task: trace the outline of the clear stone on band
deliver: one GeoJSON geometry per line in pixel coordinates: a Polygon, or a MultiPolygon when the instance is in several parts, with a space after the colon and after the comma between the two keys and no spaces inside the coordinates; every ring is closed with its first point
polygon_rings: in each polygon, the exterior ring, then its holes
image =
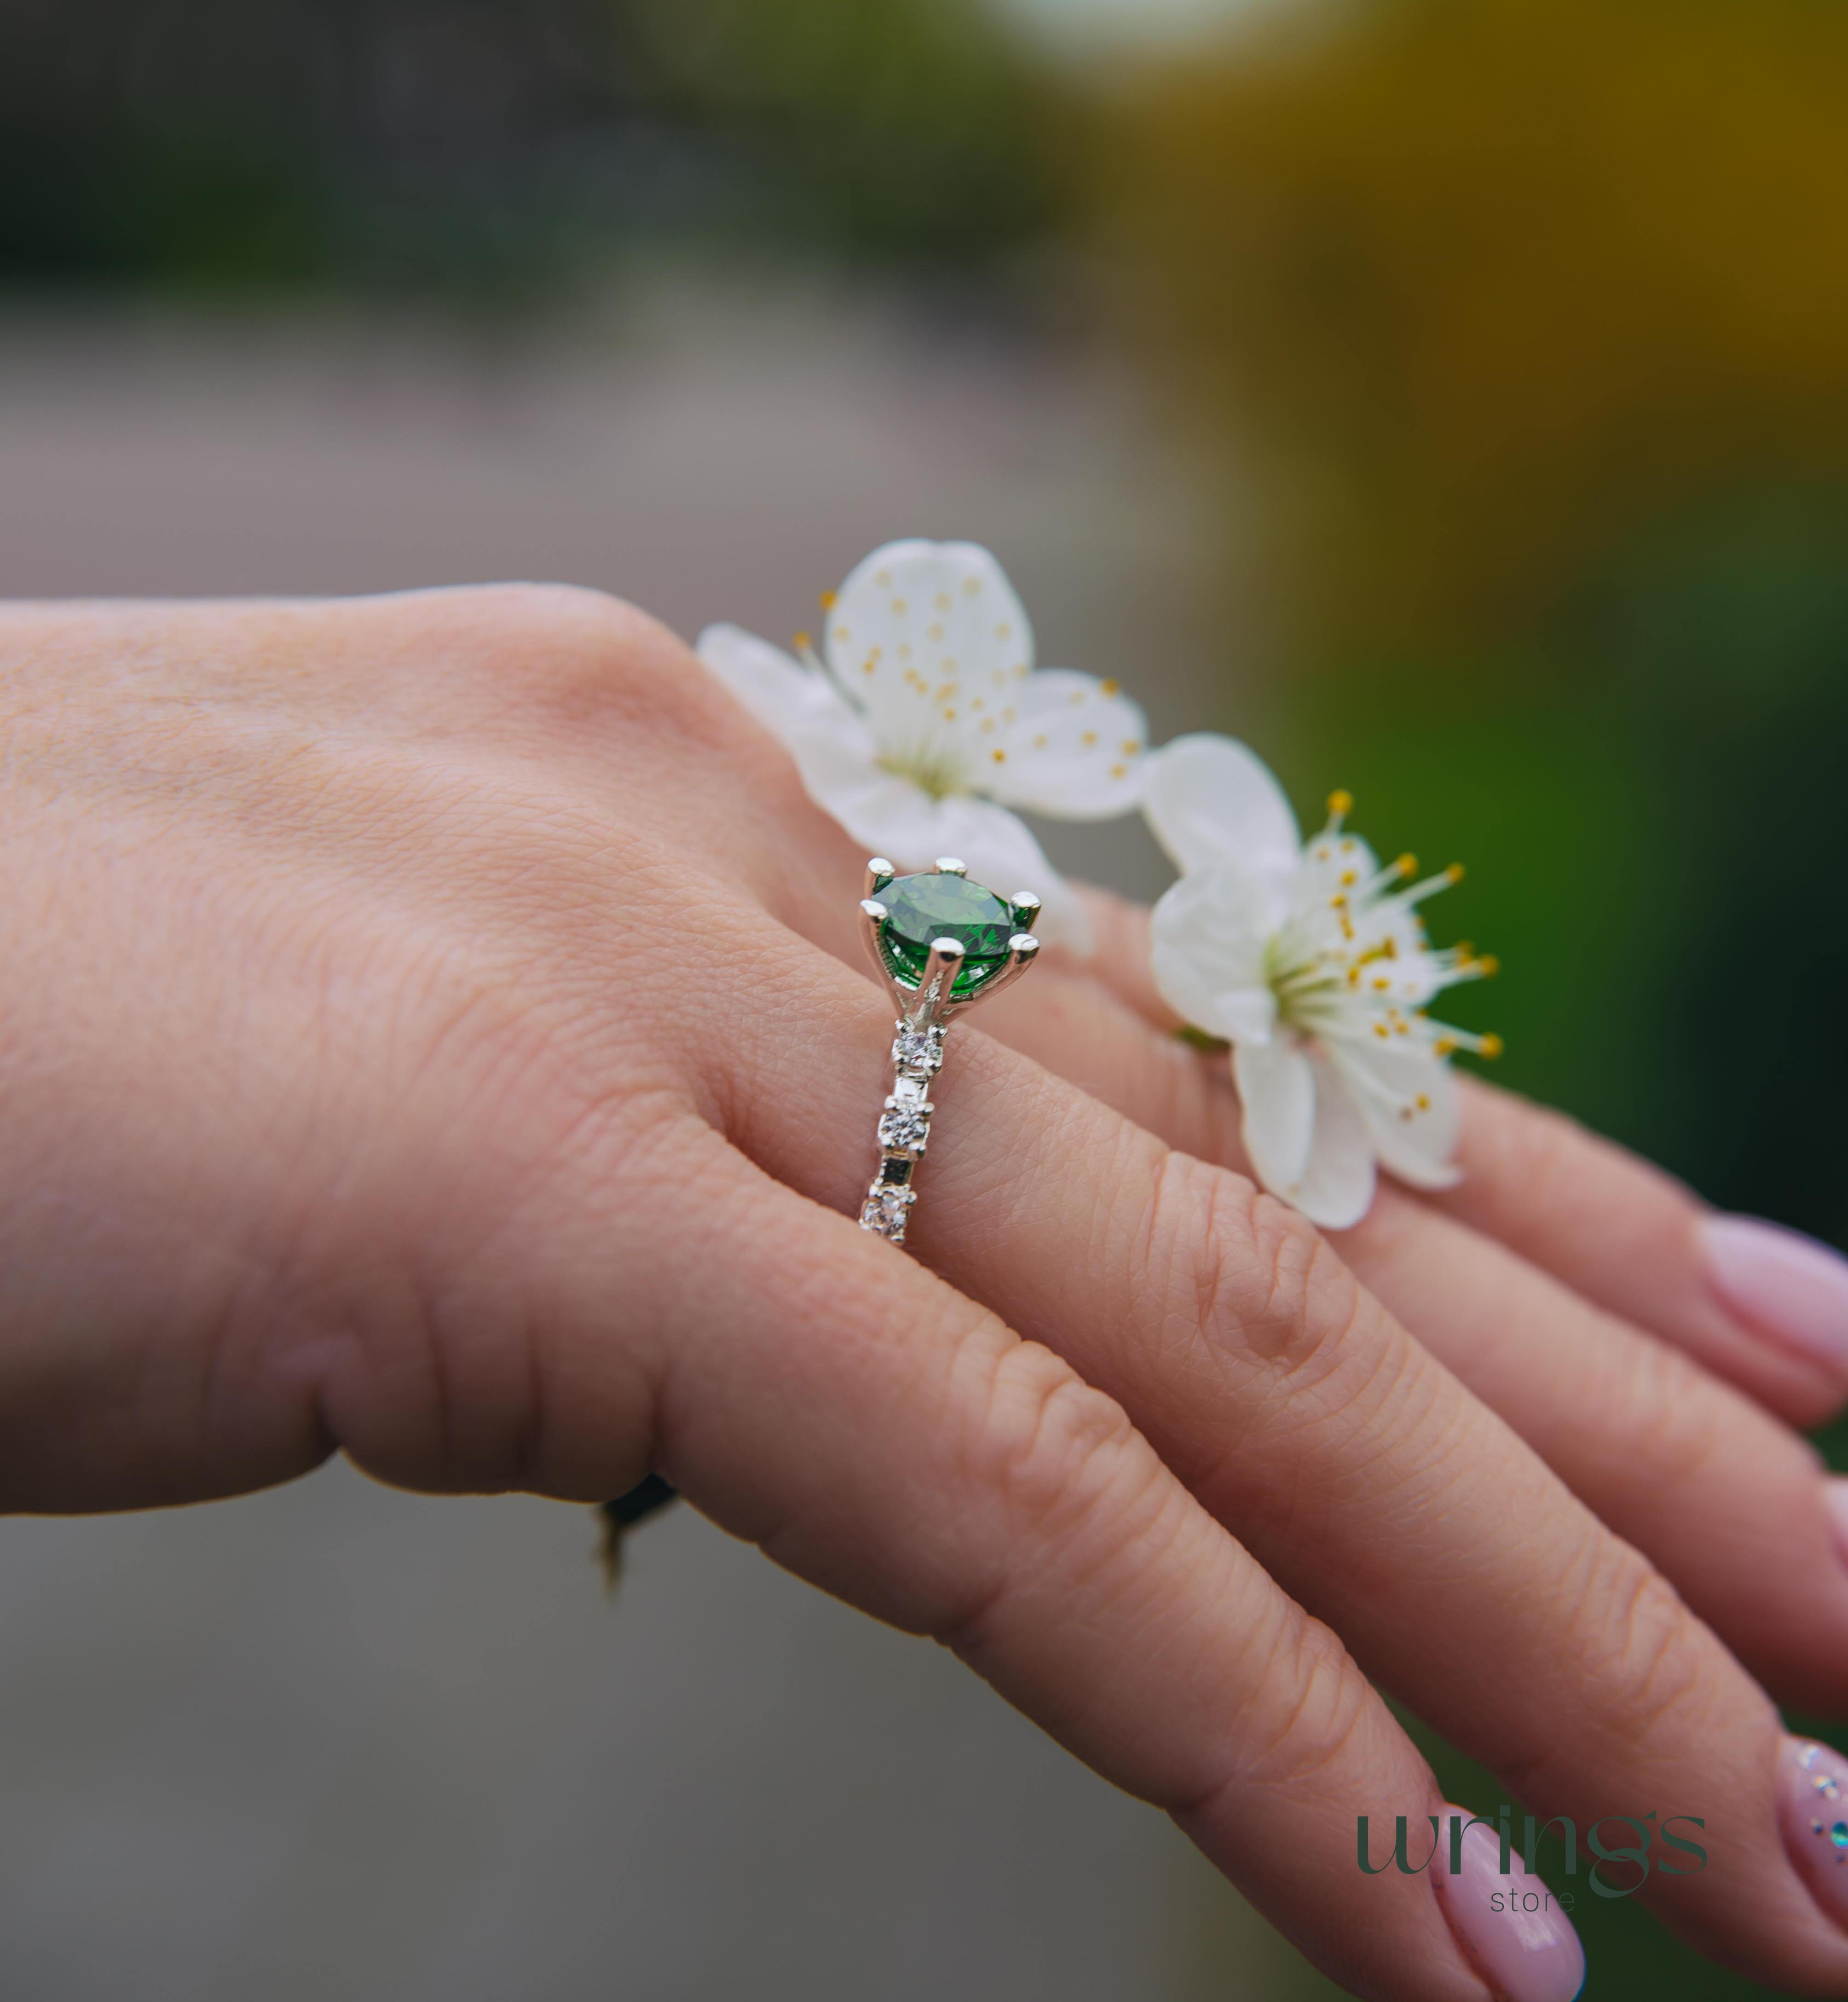
{"type": "Polygon", "coordinates": [[[901,1244],[908,1211],[915,1195],[908,1188],[876,1187],[864,1202],[859,1220],[863,1228],[901,1244]]]}
{"type": "Polygon", "coordinates": [[[880,1121],[877,1133],[878,1142],[881,1149],[908,1153],[922,1149],[929,1133],[929,1117],[915,1107],[896,1106],[887,1111],[880,1121]]]}
{"type": "Polygon", "coordinates": [[[901,1028],[893,1045],[892,1057],[894,1065],[902,1070],[915,1072],[934,1072],[940,1068],[943,1059],[941,1031],[916,1031],[901,1028]]]}

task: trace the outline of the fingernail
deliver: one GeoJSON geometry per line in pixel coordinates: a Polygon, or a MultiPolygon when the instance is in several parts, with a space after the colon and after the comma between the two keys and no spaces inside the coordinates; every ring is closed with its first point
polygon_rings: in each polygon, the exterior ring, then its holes
{"type": "Polygon", "coordinates": [[[1828,1476],[1823,1481],[1823,1499],[1838,1552],[1844,1564],[1848,1566],[1848,1477],[1828,1476]]]}
{"type": "Polygon", "coordinates": [[[1459,1872],[1450,1870],[1452,1815],[1466,1822],[1471,1819],[1466,1809],[1447,1805],[1432,1866],[1445,1916],[1470,1957],[1506,2002],[1573,2002],[1584,1985],[1586,1959],[1572,1923],[1542,1879],[1529,1875],[1519,1853],[1510,1853],[1508,1875],[1501,1875],[1500,1836],[1494,1828],[1481,1823],[1463,1829],[1459,1872]]]}
{"type": "Polygon", "coordinates": [[[1818,1904],[1839,1924],[1848,1926],[1848,1760],[1832,1749],[1812,1741],[1786,1737],[1781,1748],[1779,1792],[1780,1820],[1787,1850],[1818,1904]]]}
{"type": "Polygon", "coordinates": [[[1806,1235],[1752,1218],[1722,1216],[1703,1219],[1699,1230],[1709,1282],[1722,1301],[1736,1316],[1771,1338],[1783,1341],[1836,1370],[1848,1369],[1848,1259],[1806,1235]]]}

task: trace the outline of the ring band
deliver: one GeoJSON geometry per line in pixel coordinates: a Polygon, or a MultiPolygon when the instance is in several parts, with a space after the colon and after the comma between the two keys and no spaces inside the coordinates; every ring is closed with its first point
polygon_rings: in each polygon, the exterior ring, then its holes
{"type": "Polygon", "coordinates": [[[932,1115],[931,1083],[942,1066],[945,1037],[957,1013],[1016,980],[1034,962],[1040,946],[1031,930],[1040,911],[1040,898],[1025,891],[1005,899],[968,880],[964,863],[942,857],[930,871],[902,877],[882,857],[867,863],[860,930],[870,957],[898,1007],[892,1057],[896,1076],[877,1128],[880,1161],[859,1213],[860,1227],[901,1246],[916,1194],[914,1175],[928,1145],[932,1115]]]}

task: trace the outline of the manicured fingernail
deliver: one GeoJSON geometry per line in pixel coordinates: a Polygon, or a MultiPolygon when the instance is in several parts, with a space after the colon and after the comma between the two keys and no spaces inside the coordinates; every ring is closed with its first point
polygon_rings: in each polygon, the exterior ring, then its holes
{"type": "Polygon", "coordinates": [[[1781,1749],[1779,1793],[1780,1819],[1786,1847],[1819,1905],[1838,1924],[1848,1927],[1848,1761],[1834,1749],[1811,1741],[1786,1737],[1781,1749]]]}
{"type": "Polygon", "coordinates": [[[1839,1554],[1845,1566],[1848,1564],[1848,1477],[1825,1476],[1823,1484],[1823,1498],[1839,1554]]]}
{"type": "Polygon", "coordinates": [[[1472,1960],[1506,2002],[1573,2002],[1584,1985],[1586,1960],[1577,1933],[1555,1896],[1538,1876],[1529,1876],[1518,1850],[1510,1853],[1508,1875],[1501,1875],[1500,1836],[1494,1828],[1480,1823],[1463,1829],[1458,1871],[1450,1869],[1453,1817],[1467,1822],[1468,1810],[1447,1805],[1432,1866],[1445,1914],[1472,1960]]]}
{"type": "Polygon", "coordinates": [[[1773,1340],[1779,1340],[1836,1370],[1848,1369],[1848,1259],[1808,1236],[1754,1219],[1721,1215],[1702,1219],[1699,1229],[1710,1284],[1732,1313],[1773,1340]]]}

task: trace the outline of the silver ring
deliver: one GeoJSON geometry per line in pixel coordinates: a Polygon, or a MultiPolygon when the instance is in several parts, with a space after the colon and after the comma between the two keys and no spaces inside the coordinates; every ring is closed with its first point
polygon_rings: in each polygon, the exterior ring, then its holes
{"type": "Polygon", "coordinates": [[[867,863],[859,928],[870,958],[899,1010],[891,1052],[896,1076],[877,1128],[880,1160],[859,1214],[861,1228],[901,1245],[916,1195],[915,1174],[928,1145],[932,1114],[930,1083],[942,1066],[944,1039],[954,1017],[976,1000],[1002,991],[1032,965],[1040,948],[1031,930],[1041,908],[1039,897],[1027,891],[1006,899],[967,879],[966,866],[954,858],[940,858],[932,870],[901,877],[884,858],[867,863]]]}

